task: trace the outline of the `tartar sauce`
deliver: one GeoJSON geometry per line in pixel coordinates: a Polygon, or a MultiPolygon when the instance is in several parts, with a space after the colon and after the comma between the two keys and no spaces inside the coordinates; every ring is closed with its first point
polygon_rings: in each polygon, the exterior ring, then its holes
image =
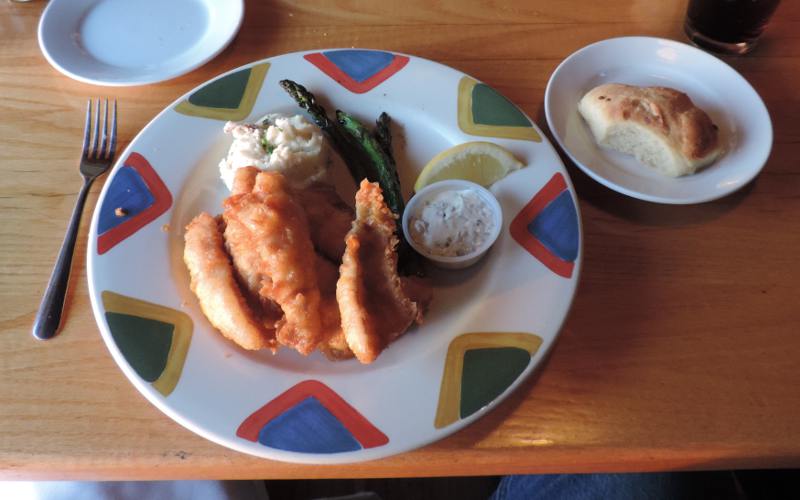
{"type": "Polygon", "coordinates": [[[409,227],[411,236],[416,244],[425,247],[433,255],[449,257],[466,255],[477,249],[491,236],[495,223],[492,210],[479,194],[470,189],[442,191],[422,203],[422,207],[416,213],[411,215],[409,227]]]}

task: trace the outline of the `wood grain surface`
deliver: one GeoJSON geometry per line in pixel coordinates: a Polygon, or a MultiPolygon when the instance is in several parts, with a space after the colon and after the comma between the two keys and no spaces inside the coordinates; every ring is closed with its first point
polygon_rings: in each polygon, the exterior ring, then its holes
{"type": "MultiPolygon", "coordinates": [[[[86,276],[87,209],[76,253],[63,330],[55,340],[39,343],[30,334],[33,318],[63,236],[80,182],[76,169],[86,98],[113,96],[120,102],[120,136],[122,148],[168,103],[211,77],[254,60],[297,50],[352,46],[410,53],[450,65],[490,84],[519,105],[546,131],[542,99],[548,77],[563,58],[584,45],[618,35],[652,35],[686,41],[682,31],[685,2],[607,1],[314,1],[247,1],[244,26],[232,44],[211,62],[183,77],[155,85],[116,89],[91,86],[68,79],[48,65],[39,49],[35,30],[45,2],[0,3],[0,362],[0,477],[40,479],[203,478],[334,478],[504,474],[513,473],[800,467],[800,263],[800,119],[800,2],[784,1],[758,50],[747,57],[724,59],[749,80],[770,109],[775,135],[773,152],[760,177],[740,191],[719,201],[693,206],[666,206],[637,201],[603,188],[565,160],[578,192],[585,234],[583,274],[572,312],[547,363],[495,411],[453,436],[418,450],[382,460],[343,466],[310,466],[267,461],[228,450],[185,430],[146,401],[117,368],[101,339],[91,311],[86,276]]],[[[97,182],[88,201],[92,207],[103,182],[97,182]]]]}

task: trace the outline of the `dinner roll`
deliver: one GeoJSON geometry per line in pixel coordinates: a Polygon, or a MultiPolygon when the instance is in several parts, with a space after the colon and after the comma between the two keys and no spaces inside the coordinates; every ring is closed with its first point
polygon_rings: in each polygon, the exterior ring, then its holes
{"type": "Polygon", "coordinates": [[[615,83],[609,83],[593,88],[581,100],[578,107],[579,112],[589,125],[596,141],[601,145],[634,156],[640,161],[666,175],[674,177],[695,173],[698,169],[711,163],[723,153],[718,136],[718,128],[704,111],[695,106],[687,95],[674,89],[663,87],[640,87],[615,83]]]}

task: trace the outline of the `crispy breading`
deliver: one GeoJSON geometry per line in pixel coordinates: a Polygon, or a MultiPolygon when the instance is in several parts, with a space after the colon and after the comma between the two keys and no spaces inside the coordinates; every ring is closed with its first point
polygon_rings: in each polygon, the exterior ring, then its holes
{"type": "Polygon", "coordinates": [[[216,219],[203,212],[187,227],[184,258],[192,276],[191,286],[209,320],[224,335],[247,349],[269,348],[275,351],[279,345],[286,345],[305,355],[317,348],[332,361],[356,357],[361,363],[371,363],[388,344],[404,333],[414,322],[421,323],[424,310],[431,299],[431,289],[426,280],[397,276],[397,253],[396,218],[386,205],[378,185],[363,181],[356,197],[356,217],[331,186],[316,184],[301,190],[291,188],[281,174],[248,167],[237,170],[231,196],[224,201],[223,217],[216,219]]]}
{"type": "Polygon", "coordinates": [[[184,260],[189,270],[191,288],[197,297],[202,310],[212,325],[226,337],[245,349],[254,350],[265,348],[276,349],[275,330],[268,330],[256,317],[243,296],[235,279],[230,259],[224,249],[223,237],[216,219],[207,213],[201,213],[190,222],[186,229],[185,237],[184,260]]]}
{"type": "MultiPolygon", "coordinates": [[[[229,224],[223,223],[224,228],[223,232],[226,249],[231,256],[235,274],[245,297],[256,315],[267,329],[275,330],[276,324],[283,316],[281,309],[275,302],[260,294],[264,281],[271,279],[263,273],[260,258],[251,239],[249,230],[236,220],[231,220],[229,224]]],[[[233,194],[243,194],[251,192],[255,185],[256,177],[260,170],[255,167],[244,167],[236,171],[233,183],[233,194]]]]}
{"type": "MultiPolygon", "coordinates": [[[[312,351],[322,338],[320,311],[320,293],[314,264],[315,255],[309,232],[308,223],[303,209],[294,199],[284,177],[280,173],[260,172],[256,177],[253,192],[234,195],[225,200],[223,215],[227,224],[243,230],[235,236],[242,239],[241,245],[251,245],[258,257],[256,264],[262,276],[260,295],[278,304],[285,316],[277,322],[277,338],[280,343],[293,348],[306,355],[312,351]]],[[[240,243],[231,241],[233,245],[240,243]]]]}
{"type": "MultiPolygon", "coordinates": [[[[295,189],[292,194],[305,211],[309,224],[310,235],[316,250],[333,262],[340,262],[345,247],[344,239],[351,227],[354,217],[354,211],[339,196],[333,186],[319,182],[315,182],[304,188],[295,189]]],[[[257,190],[262,192],[270,186],[256,186],[257,176],[260,170],[253,166],[236,169],[232,189],[232,195],[247,193],[257,190]]],[[[268,178],[262,178],[261,183],[269,182],[268,178]]]]}
{"type": "Polygon", "coordinates": [[[231,192],[232,195],[248,193],[253,191],[255,184],[257,175],[260,171],[256,166],[249,166],[247,167],[240,168],[235,171],[231,192]]]}
{"type": "Polygon", "coordinates": [[[339,263],[345,250],[345,237],[351,228],[354,218],[354,211],[339,196],[333,187],[327,184],[315,183],[306,188],[297,190],[295,194],[298,201],[303,207],[306,213],[309,223],[311,237],[316,250],[333,262],[339,263]]]}
{"type": "Polygon", "coordinates": [[[336,297],[336,289],[339,276],[338,267],[332,263],[323,256],[318,254],[316,260],[316,266],[321,295],[321,313],[323,328],[323,339],[318,348],[325,356],[332,360],[340,360],[353,358],[353,354],[348,345],[341,326],[341,318],[336,297]]]}
{"type": "MultiPolygon", "coordinates": [[[[358,360],[364,363],[371,363],[388,344],[404,333],[415,322],[421,322],[425,304],[412,300],[407,293],[397,272],[397,254],[396,217],[385,204],[379,185],[363,180],[356,195],[356,219],[346,238],[346,249],[343,257],[336,293],[342,321],[342,327],[348,345],[358,360]]],[[[420,291],[416,291],[419,296],[425,295],[420,291]]]]}

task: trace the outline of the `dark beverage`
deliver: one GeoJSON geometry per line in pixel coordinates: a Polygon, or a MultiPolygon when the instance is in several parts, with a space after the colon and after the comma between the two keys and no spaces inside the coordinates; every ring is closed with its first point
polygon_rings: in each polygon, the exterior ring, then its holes
{"type": "Polygon", "coordinates": [[[722,52],[733,53],[745,53],[753,48],[781,0],[690,0],[688,7],[685,28],[687,34],[692,41],[703,47],[722,52]]]}

